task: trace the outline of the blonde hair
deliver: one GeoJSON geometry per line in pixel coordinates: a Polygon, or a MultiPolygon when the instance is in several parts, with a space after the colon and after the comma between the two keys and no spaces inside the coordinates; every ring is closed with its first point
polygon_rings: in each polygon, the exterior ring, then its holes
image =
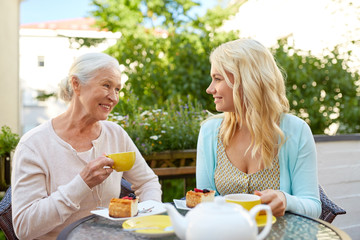
{"type": "Polygon", "coordinates": [[[66,102],[71,102],[73,95],[73,91],[71,83],[72,78],[75,77],[79,80],[82,85],[86,84],[89,80],[95,76],[98,70],[103,69],[111,69],[121,74],[121,73],[118,61],[115,58],[104,53],[99,53],[87,53],[80,56],[76,58],[69,70],[68,77],[65,78],[60,82],[58,96],[66,102]]]}
{"type": "Polygon", "coordinates": [[[220,136],[225,147],[228,145],[235,132],[237,127],[247,126],[251,135],[251,143],[247,151],[252,147],[252,158],[258,152],[260,153],[261,161],[265,168],[270,167],[274,158],[277,158],[281,147],[285,141],[285,136],[279,126],[281,115],[289,111],[289,105],[286,93],[283,75],[274,58],[270,51],[258,42],[251,39],[240,39],[222,44],[213,51],[210,56],[210,62],[222,75],[227,83],[233,90],[233,99],[235,108],[235,112],[226,112],[224,115],[224,120],[220,128],[220,136]],[[231,83],[226,73],[230,73],[234,79],[234,84],[231,83]],[[281,140],[279,144],[279,136],[281,140]]]}

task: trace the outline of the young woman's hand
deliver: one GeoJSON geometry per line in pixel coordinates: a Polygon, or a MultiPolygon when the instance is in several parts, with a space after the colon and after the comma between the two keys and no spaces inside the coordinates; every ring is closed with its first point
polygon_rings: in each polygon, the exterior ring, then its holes
{"type": "Polygon", "coordinates": [[[260,191],[255,191],[254,194],[260,196],[262,205],[263,204],[265,204],[269,205],[272,211],[273,216],[278,217],[278,216],[282,216],[285,214],[286,204],[286,198],[283,192],[282,192],[278,190],[266,189],[268,190],[260,191]]]}
{"type": "Polygon", "coordinates": [[[113,170],[111,167],[113,166],[114,162],[112,159],[105,157],[105,153],[104,155],[93,160],[88,163],[85,167],[80,173],[80,175],[86,184],[91,188],[101,183],[111,174],[113,170]]]}

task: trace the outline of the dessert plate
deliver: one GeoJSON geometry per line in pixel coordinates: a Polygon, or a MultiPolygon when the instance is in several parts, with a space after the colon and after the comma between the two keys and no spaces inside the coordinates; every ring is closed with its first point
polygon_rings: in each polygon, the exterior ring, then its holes
{"type": "Polygon", "coordinates": [[[138,207],[139,213],[133,217],[121,218],[114,218],[109,216],[109,212],[107,208],[96,210],[91,211],[91,213],[104,217],[111,220],[118,221],[125,221],[125,220],[143,216],[147,216],[151,215],[160,214],[166,212],[166,210],[163,206],[163,203],[152,200],[147,200],[149,201],[139,202],[138,207]],[[144,212],[140,212],[145,209],[148,209],[151,208],[151,210],[144,212]]]}
{"type": "Polygon", "coordinates": [[[188,207],[186,205],[186,200],[173,199],[173,201],[177,209],[190,210],[192,209],[188,207]]]}
{"type": "Polygon", "coordinates": [[[174,234],[174,231],[172,227],[171,221],[169,216],[165,215],[151,215],[153,216],[148,216],[138,217],[131,219],[125,221],[122,225],[122,226],[125,230],[136,229],[140,229],[138,230],[132,231],[134,234],[143,236],[148,237],[152,237],[157,238],[172,235],[174,234]]]}

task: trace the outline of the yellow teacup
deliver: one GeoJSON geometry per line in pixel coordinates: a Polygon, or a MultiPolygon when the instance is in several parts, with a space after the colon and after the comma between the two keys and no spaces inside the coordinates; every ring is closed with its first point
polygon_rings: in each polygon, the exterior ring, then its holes
{"type": "Polygon", "coordinates": [[[135,152],[123,152],[121,153],[116,153],[105,156],[109,158],[110,158],[114,161],[114,165],[111,167],[118,172],[121,172],[130,170],[133,166],[135,162],[135,152]]]}
{"type": "Polygon", "coordinates": [[[261,204],[261,201],[259,196],[252,194],[243,194],[239,193],[241,194],[233,194],[225,195],[225,201],[227,202],[239,204],[244,208],[249,211],[255,206],[261,204]]]}

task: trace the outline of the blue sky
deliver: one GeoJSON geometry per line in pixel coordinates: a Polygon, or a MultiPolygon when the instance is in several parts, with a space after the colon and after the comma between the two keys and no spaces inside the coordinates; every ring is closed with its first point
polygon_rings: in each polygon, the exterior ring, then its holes
{"type": "MultiPolygon", "coordinates": [[[[84,17],[89,16],[89,12],[91,9],[90,0],[23,0],[20,5],[20,22],[21,24],[42,22],[76,18],[84,17]]],[[[218,2],[215,0],[198,0],[202,3],[202,7],[197,9],[199,14],[203,14],[207,8],[212,7],[218,2]]]]}

